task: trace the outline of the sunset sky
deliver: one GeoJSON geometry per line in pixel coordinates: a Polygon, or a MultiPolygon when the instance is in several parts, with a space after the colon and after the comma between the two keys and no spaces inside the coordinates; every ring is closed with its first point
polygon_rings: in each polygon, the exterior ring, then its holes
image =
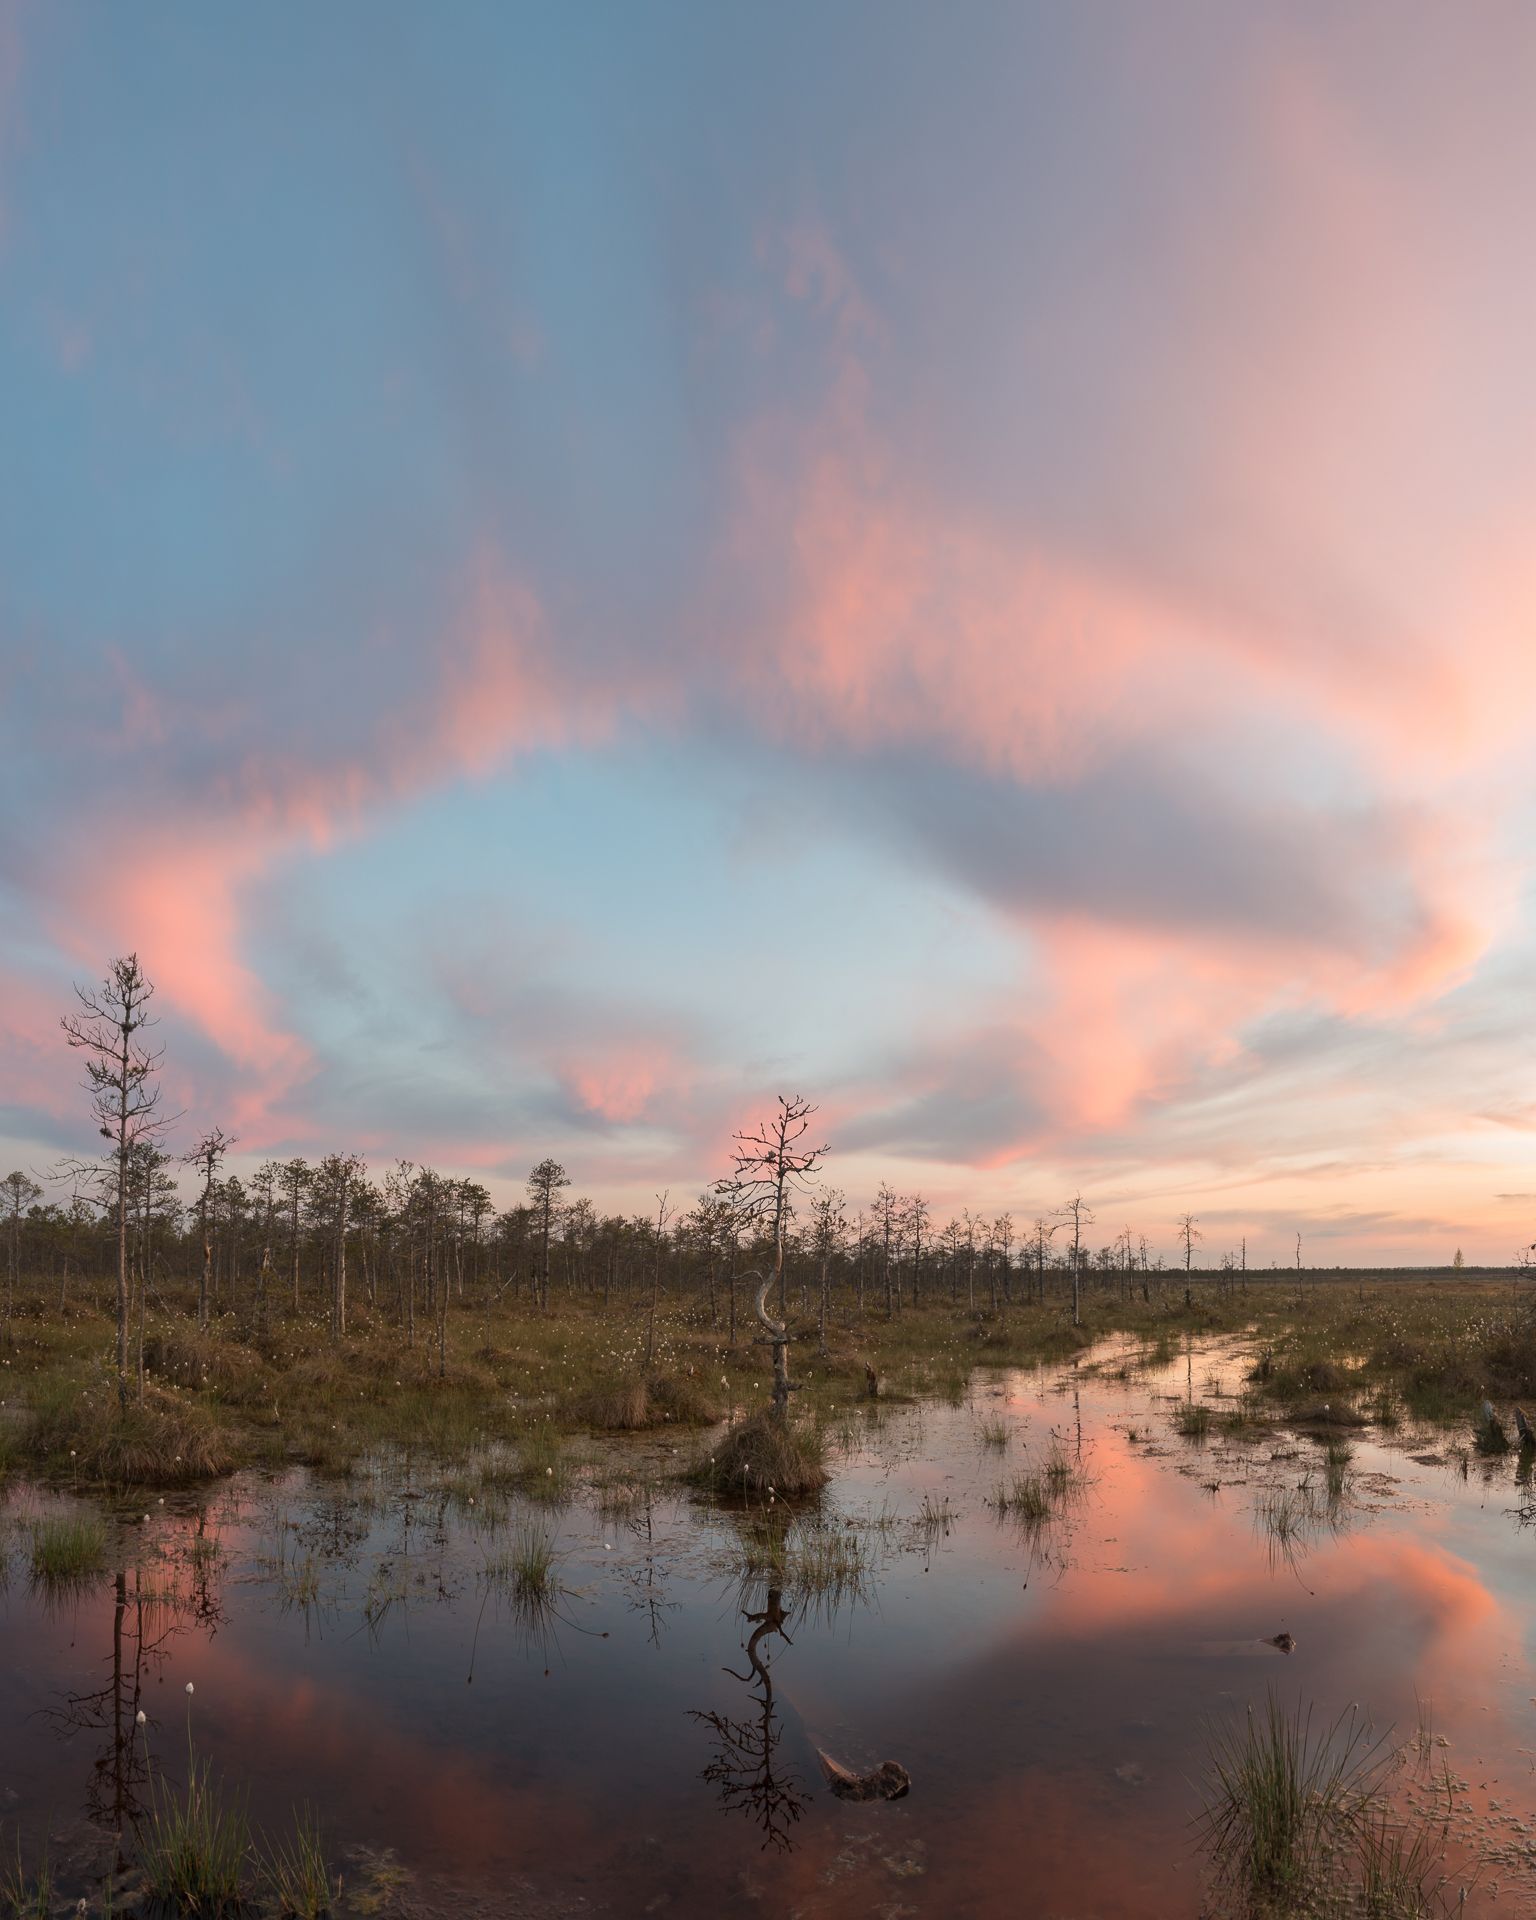
{"type": "Polygon", "coordinates": [[[1199,1213],[1209,1261],[1247,1235],[1249,1260],[1364,1260],[1507,1259],[1536,1236],[1536,249],[1536,11],[1525,5],[694,5],[0,4],[0,1172],[92,1146],[87,1098],[57,1026],[73,987],[133,948],[155,982],[177,1145],[219,1121],[250,1157],[347,1149],[477,1174],[504,1203],[547,1152],[602,1206],[639,1207],[724,1171],[729,1131],[791,1090],[819,1101],[833,1179],[864,1204],[878,1182],[1027,1219],[1082,1188],[1105,1240],[1127,1224],[1171,1257],[1176,1215],[1199,1213]]]}

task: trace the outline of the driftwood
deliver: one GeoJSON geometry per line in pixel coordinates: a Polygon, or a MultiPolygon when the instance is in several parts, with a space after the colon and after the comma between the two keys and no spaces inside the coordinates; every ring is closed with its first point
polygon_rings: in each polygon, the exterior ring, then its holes
{"type": "Polygon", "coordinates": [[[898,1763],[888,1760],[867,1774],[857,1775],[819,1748],[818,1755],[832,1792],[838,1797],[849,1801],[864,1802],[882,1799],[899,1799],[910,1791],[911,1781],[907,1771],[898,1763]]]}

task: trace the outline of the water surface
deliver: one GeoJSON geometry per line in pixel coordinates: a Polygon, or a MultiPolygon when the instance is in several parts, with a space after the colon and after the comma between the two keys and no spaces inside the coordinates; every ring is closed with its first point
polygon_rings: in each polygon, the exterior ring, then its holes
{"type": "MultiPolygon", "coordinates": [[[[1536,1591],[1516,1463],[1457,1458],[1444,1435],[1357,1435],[1343,1496],[1327,1503],[1319,1443],[1286,1433],[1192,1444],[1174,1430],[1180,1400],[1229,1405],[1246,1359],[1242,1341],[1210,1340],[1148,1369],[1118,1346],[1070,1367],[976,1375],[964,1404],[853,1409],[824,1513],[861,1543],[850,1590],[816,1597],[742,1573],[744,1549],[764,1552],[783,1516],[729,1516],[665,1487],[612,1507],[587,1485],[566,1505],[532,1505],[398,1459],[345,1483],[245,1475],[207,1495],[114,1514],[115,1572],[79,1592],[47,1593],[29,1578],[25,1521],[64,1497],[13,1488],[0,1676],[0,1820],[83,1884],[143,1800],[146,1753],[175,1771],[191,1737],[264,1826],[313,1801],[351,1895],[364,1911],[412,1913],[879,1916],[1197,1916],[1207,1883],[1195,1833],[1207,1727],[1276,1692],[1330,1720],[1350,1704],[1452,1769],[1460,1860],[1481,1862],[1468,1913],[1536,1913],[1536,1591]],[[1088,1485],[1045,1530],[1020,1530],[992,1504],[999,1481],[1056,1446],[1081,1467],[1088,1485]],[[562,1593],[552,1615],[532,1612],[486,1570],[530,1526],[555,1539],[562,1593]],[[914,1781],[904,1800],[851,1805],[826,1791],[817,1748],[858,1770],[897,1759],[914,1781]],[[1305,1482],[1313,1520],[1279,1545],[1264,1522],[1269,1503],[1305,1482]],[[982,1436],[999,1419],[1009,1435],[1002,1452],[982,1436]]],[[[674,1463],[668,1446],[605,1450],[589,1478],[674,1463]]]]}

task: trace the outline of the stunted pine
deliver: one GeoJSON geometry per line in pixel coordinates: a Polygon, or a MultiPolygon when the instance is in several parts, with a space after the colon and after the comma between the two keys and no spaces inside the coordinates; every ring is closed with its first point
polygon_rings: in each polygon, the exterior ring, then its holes
{"type": "Polygon", "coordinates": [[[130,1162],[135,1145],[152,1137],[168,1123],[159,1110],[160,1092],[156,1078],[163,1051],[144,1046],[141,1035],[154,1020],[147,1010],[154,991],[134,953],[111,962],[107,976],[98,989],[75,988],[80,1009],[60,1020],[68,1044],[83,1054],[93,1113],[101,1137],[110,1143],[108,1159],[117,1237],[116,1362],[120,1408],[128,1403],[130,1162]]]}

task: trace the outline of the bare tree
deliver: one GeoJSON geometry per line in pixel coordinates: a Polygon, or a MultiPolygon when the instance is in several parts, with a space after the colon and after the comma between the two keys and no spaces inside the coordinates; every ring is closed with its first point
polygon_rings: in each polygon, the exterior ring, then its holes
{"type": "Polygon", "coordinates": [[[912,1305],[916,1309],[920,1303],[921,1267],[924,1235],[929,1225],[931,1212],[928,1202],[920,1195],[914,1194],[906,1201],[903,1219],[904,1232],[910,1237],[912,1253],[912,1305]]]}
{"type": "Polygon", "coordinates": [[[1196,1217],[1191,1213],[1187,1212],[1180,1217],[1176,1227],[1176,1232],[1184,1247],[1186,1274],[1191,1271],[1193,1247],[1195,1243],[1203,1239],[1203,1234],[1198,1227],[1196,1217]]]}
{"type": "Polygon", "coordinates": [[[219,1167],[235,1138],[214,1127],[184,1156],[184,1163],[199,1168],[203,1181],[198,1203],[199,1229],[202,1243],[203,1259],[199,1290],[197,1319],[200,1329],[208,1325],[213,1256],[210,1226],[210,1208],[219,1167]]]}
{"type": "Polygon", "coordinates": [[[846,1246],[848,1235],[845,1195],[838,1189],[827,1189],[817,1195],[812,1204],[812,1249],[817,1260],[819,1273],[819,1352],[825,1356],[830,1273],[831,1263],[846,1246]]]}
{"type": "Polygon", "coordinates": [[[160,1093],[156,1078],[164,1050],[146,1047],[139,1036],[153,1022],[147,1007],[155,989],[140,968],[136,953],[113,960],[99,989],[75,988],[81,1010],[60,1020],[68,1045],[83,1052],[93,1111],[101,1136],[112,1143],[114,1204],[118,1244],[116,1304],[119,1407],[126,1409],[128,1397],[129,1272],[129,1167],[134,1146],[161,1131],[169,1122],[159,1111],[160,1093]]]}
{"type": "Polygon", "coordinates": [[[874,1218],[881,1236],[883,1281],[884,1285],[886,1318],[891,1319],[894,1310],[892,1245],[897,1228],[901,1206],[900,1198],[887,1182],[882,1181],[872,1208],[874,1218]]]}
{"type": "Polygon", "coordinates": [[[657,1208],[652,1282],[647,1332],[646,1366],[648,1371],[654,1363],[655,1338],[661,1276],[667,1224],[674,1211],[670,1204],[669,1189],[656,1196],[657,1208]]]}
{"type": "Polygon", "coordinates": [[[1073,1229],[1072,1268],[1072,1324],[1076,1327],[1081,1325],[1080,1298],[1082,1256],[1081,1251],[1081,1236],[1083,1225],[1093,1224],[1095,1216],[1079,1192],[1057,1211],[1063,1224],[1070,1220],[1073,1229]]]}
{"type": "Polygon", "coordinates": [[[735,1134],[734,1173],[718,1185],[732,1198],[740,1217],[761,1223],[770,1220],[775,1262],[772,1274],[761,1280],[755,1302],[756,1316],[767,1333],[774,1364],[773,1411],[778,1418],[785,1417],[791,1385],[787,1366],[787,1314],[784,1275],[785,1224],[792,1191],[809,1188],[810,1178],[819,1170],[828,1146],[804,1144],[815,1108],[800,1096],[779,1096],[776,1115],[752,1131],[735,1134]],[[777,1323],[767,1318],[766,1291],[776,1281],[781,1318],[777,1323]]]}
{"type": "Polygon", "coordinates": [[[1045,1269],[1050,1247],[1050,1241],[1060,1229],[1061,1221],[1052,1221],[1045,1216],[1037,1216],[1033,1223],[1029,1245],[1035,1259],[1039,1303],[1043,1305],[1045,1296],[1045,1269]]]}

